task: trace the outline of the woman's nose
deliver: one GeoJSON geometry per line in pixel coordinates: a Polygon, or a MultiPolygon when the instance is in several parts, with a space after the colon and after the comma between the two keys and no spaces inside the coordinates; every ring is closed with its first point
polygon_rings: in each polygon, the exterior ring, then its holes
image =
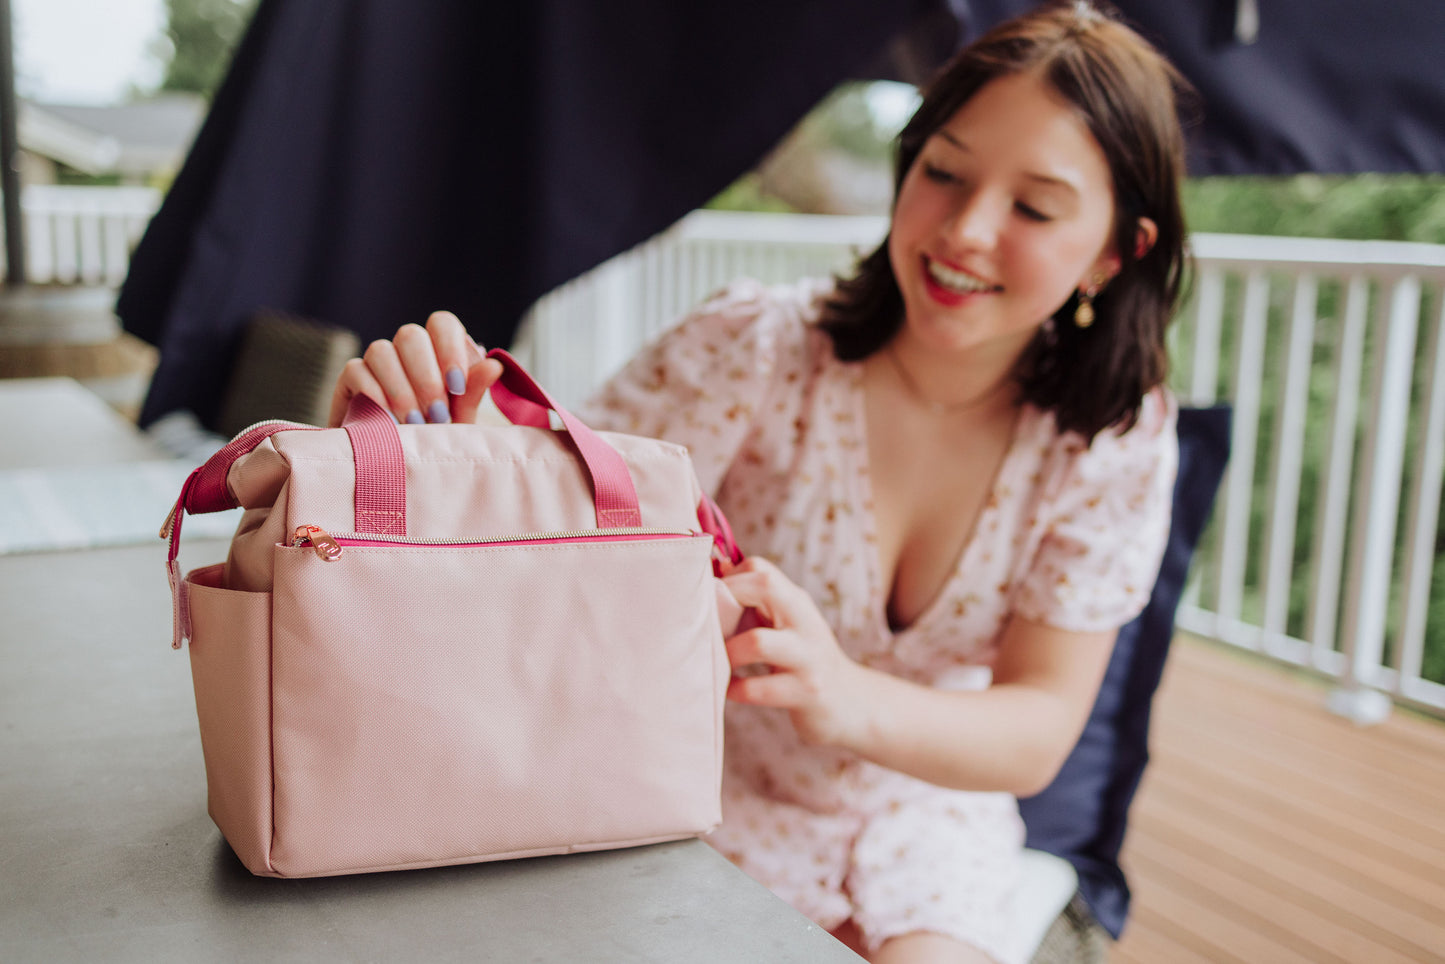
{"type": "Polygon", "coordinates": [[[1001,201],[982,191],[974,191],[961,198],[943,228],[950,243],[976,250],[990,250],[995,246],[1005,214],[1001,201]]]}

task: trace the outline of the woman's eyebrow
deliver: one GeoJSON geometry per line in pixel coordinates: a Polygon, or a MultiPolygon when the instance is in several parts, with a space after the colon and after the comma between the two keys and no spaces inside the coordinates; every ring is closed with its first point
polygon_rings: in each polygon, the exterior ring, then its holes
{"type": "Polygon", "coordinates": [[[955,137],[945,129],[940,128],[936,133],[944,140],[956,148],[965,152],[972,153],[969,147],[955,137]]]}
{"type": "MultiPolygon", "coordinates": [[[[1027,180],[1037,183],[1046,188],[1059,188],[1076,195],[1080,193],[1076,184],[1069,179],[1040,172],[1026,171],[1022,174],[1027,180]]],[[[948,131],[941,128],[935,133],[944,141],[956,149],[965,153],[972,154],[971,148],[948,131]]]]}

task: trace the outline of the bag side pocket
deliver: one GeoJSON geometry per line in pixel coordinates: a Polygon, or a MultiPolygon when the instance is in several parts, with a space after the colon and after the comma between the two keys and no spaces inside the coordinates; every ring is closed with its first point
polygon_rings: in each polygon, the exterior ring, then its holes
{"type": "Polygon", "coordinates": [[[224,589],[226,565],[220,564],[191,571],[186,578],[192,628],[190,647],[191,666],[207,781],[209,813],[245,866],[258,875],[274,875],[270,862],[272,838],[271,653],[271,594],[224,589]]]}

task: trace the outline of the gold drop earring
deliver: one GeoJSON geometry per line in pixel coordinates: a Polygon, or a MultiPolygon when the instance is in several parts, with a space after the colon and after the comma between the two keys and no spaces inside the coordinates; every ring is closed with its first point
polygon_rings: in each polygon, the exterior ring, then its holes
{"type": "Polygon", "coordinates": [[[1078,297],[1078,302],[1074,316],[1074,322],[1079,329],[1087,329],[1095,322],[1096,315],[1093,305],[1093,300],[1099,292],[1107,279],[1101,275],[1095,275],[1090,281],[1088,287],[1080,291],[1078,297]]]}

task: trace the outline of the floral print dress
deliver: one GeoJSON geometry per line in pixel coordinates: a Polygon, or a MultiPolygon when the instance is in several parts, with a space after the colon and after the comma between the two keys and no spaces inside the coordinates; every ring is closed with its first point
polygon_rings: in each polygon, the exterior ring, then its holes
{"type": "MultiPolygon", "coordinates": [[[[986,689],[1001,632],[1012,615],[1079,632],[1111,631],[1129,621],[1148,601],[1167,535],[1177,454],[1174,400],[1161,390],[1146,397],[1137,422],[1128,432],[1102,431],[1093,442],[1058,430],[1051,415],[1026,405],[977,523],[944,587],[914,623],[896,632],[886,618],[889,588],[878,563],[860,365],[835,360],[828,336],[815,326],[831,283],[814,281],[770,288],[745,280],[715,296],[652,345],[607,384],[581,414],[595,428],[662,438],[688,446],[704,490],[716,496],[746,554],[767,557],[810,593],[849,656],[866,665],[930,687],[958,690],[986,689]]],[[[1006,963],[1020,957],[1009,908],[1018,871],[1024,831],[1011,795],[944,789],[863,760],[843,750],[801,744],[785,711],[730,703],[727,710],[723,826],[710,837],[713,845],[820,925],[831,929],[852,918],[871,949],[893,936],[923,929],[956,936],[1006,963]]]]}

